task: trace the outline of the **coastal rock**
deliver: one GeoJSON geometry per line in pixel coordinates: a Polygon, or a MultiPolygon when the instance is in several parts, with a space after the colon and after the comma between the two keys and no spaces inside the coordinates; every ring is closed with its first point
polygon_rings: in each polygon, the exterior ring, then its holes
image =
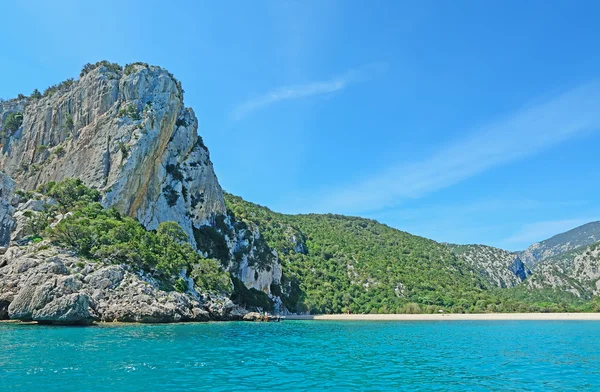
{"type": "MultiPolygon", "coordinates": [[[[223,236],[225,244],[229,252],[227,256],[227,270],[232,273],[243,282],[246,287],[258,290],[271,295],[271,284],[279,285],[282,277],[281,263],[277,251],[270,248],[256,226],[236,221],[231,215],[219,217],[216,227],[219,234],[223,236]]],[[[214,257],[218,255],[210,255],[214,257]]]]}
{"type": "Polygon", "coordinates": [[[247,313],[243,318],[244,321],[260,321],[264,318],[263,317],[259,312],[249,312],[251,313],[247,313]]]}
{"type": "Polygon", "coordinates": [[[230,299],[226,298],[211,298],[207,304],[207,309],[211,316],[211,319],[223,321],[235,321],[242,320],[244,316],[248,313],[245,309],[233,303],[230,299]]]}
{"type": "Polygon", "coordinates": [[[524,281],[531,273],[526,267],[524,263],[522,262],[518,256],[517,256],[511,264],[509,268],[511,272],[513,272],[517,278],[518,277],[521,281],[524,281]]]}
{"type": "Polygon", "coordinates": [[[73,276],[67,275],[67,269],[58,257],[53,257],[33,268],[27,268],[30,274],[8,308],[9,318],[27,321],[38,321],[47,323],[68,324],[86,324],[92,321],[95,317],[90,313],[87,295],[78,293],[80,282],[73,276]]]}
{"type": "Polygon", "coordinates": [[[74,293],[62,296],[48,303],[41,309],[35,310],[32,314],[32,320],[42,323],[59,324],[88,324],[95,318],[90,314],[89,301],[88,295],[74,293]]]}
{"type": "Polygon", "coordinates": [[[162,290],[159,283],[143,271],[134,271],[125,265],[107,265],[100,262],[92,262],[64,252],[45,241],[37,244],[11,247],[8,253],[0,259],[6,263],[0,269],[0,319],[5,318],[56,324],[84,324],[94,320],[109,322],[114,321],[152,323],[219,320],[240,320],[248,312],[226,298],[214,294],[203,298],[192,292],[184,293],[162,290]]]}

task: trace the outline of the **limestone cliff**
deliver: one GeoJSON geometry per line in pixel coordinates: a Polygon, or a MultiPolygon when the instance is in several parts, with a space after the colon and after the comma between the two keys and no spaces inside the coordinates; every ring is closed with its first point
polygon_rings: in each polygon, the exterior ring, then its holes
{"type": "Polygon", "coordinates": [[[15,209],[13,205],[13,196],[15,185],[14,181],[7,176],[0,172],[0,255],[5,253],[9,245],[11,237],[11,233],[14,227],[14,222],[13,215],[15,209]]]}
{"type": "MultiPolygon", "coordinates": [[[[222,190],[215,174],[208,150],[198,133],[198,121],[192,109],[184,106],[183,91],[179,82],[166,69],[141,63],[127,65],[124,69],[116,64],[102,62],[85,66],[78,80],[68,80],[46,90],[42,96],[34,96],[0,102],[0,171],[15,179],[17,188],[33,190],[43,184],[68,178],[79,178],[88,186],[102,191],[104,207],[114,206],[121,212],[137,219],[149,230],[156,229],[160,222],[177,221],[202,253],[209,255],[212,243],[198,243],[203,233],[210,232],[218,217],[226,217],[226,209],[222,190]]],[[[239,277],[247,287],[270,293],[270,284],[277,283],[281,274],[276,257],[271,250],[259,252],[268,260],[258,268],[247,261],[256,259],[254,241],[260,243],[261,235],[256,229],[247,238],[246,231],[233,232],[233,223],[228,221],[231,230],[219,233],[226,248],[220,258],[224,267],[239,277]]],[[[0,240],[6,237],[8,221],[4,212],[9,206],[2,206],[0,210],[0,240]]]]}
{"type": "Polygon", "coordinates": [[[2,129],[0,169],[14,179],[21,188],[32,190],[45,183],[70,178],[80,178],[88,185],[104,192],[103,205],[116,207],[122,212],[136,218],[149,229],[154,229],[162,221],[177,221],[192,239],[192,227],[206,224],[225,211],[222,191],[215,175],[208,151],[198,134],[198,122],[192,110],[183,105],[183,90],[170,73],[159,67],[132,64],[124,71],[119,67],[100,65],[85,74],[79,80],[63,84],[52,93],[38,99],[31,98],[4,102],[0,107],[3,127],[10,113],[22,113],[22,124],[14,131],[2,129]]]}

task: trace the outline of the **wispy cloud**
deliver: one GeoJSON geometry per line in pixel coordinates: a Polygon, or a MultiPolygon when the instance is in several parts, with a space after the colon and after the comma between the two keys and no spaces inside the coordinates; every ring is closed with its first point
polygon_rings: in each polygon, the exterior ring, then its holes
{"type": "Polygon", "coordinates": [[[361,213],[392,206],[406,199],[416,198],[452,185],[496,166],[513,162],[538,153],[582,134],[600,129],[600,83],[593,82],[578,87],[542,103],[527,107],[504,119],[474,130],[468,137],[457,140],[442,148],[432,155],[416,162],[398,164],[359,182],[349,184],[324,194],[315,205],[319,211],[332,211],[348,213],[361,213]]]}
{"type": "Polygon", "coordinates": [[[387,64],[383,63],[374,63],[358,68],[352,69],[339,76],[327,81],[319,81],[302,84],[286,86],[274,89],[262,95],[253,98],[240,104],[231,111],[231,118],[235,120],[239,120],[253,112],[263,109],[278,102],[305,98],[309,97],[337,92],[342,90],[353,84],[363,82],[383,72],[387,69],[387,64]]]}
{"type": "Polygon", "coordinates": [[[483,214],[488,215],[492,214],[517,215],[521,215],[527,212],[543,210],[552,210],[585,206],[588,202],[581,200],[566,201],[556,200],[512,199],[493,199],[489,200],[465,200],[460,204],[428,204],[417,208],[413,207],[400,206],[379,211],[373,212],[370,216],[376,219],[385,219],[390,217],[402,222],[428,220],[429,222],[433,221],[448,220],[455,226],[457,221],[461,219],[477,217],[483,214]]]}
{"type": "Polygon", "coordinates": [[[515,245],[526,246],[549,238],[555,235],[572,229],[595,220],[596,219],[584,218],[558,220],[554,220],[537,222],[524,225],[515,233],[509,237],[500,242],[505,246],[511,249],[515,247],[515,245]]]}

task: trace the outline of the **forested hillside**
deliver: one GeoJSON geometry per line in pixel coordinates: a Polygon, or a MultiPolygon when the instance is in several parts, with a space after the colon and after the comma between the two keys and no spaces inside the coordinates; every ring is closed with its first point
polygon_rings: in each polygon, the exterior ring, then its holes
{"type": "Polygon", "coordinates": [[[227,193],[225,197],[228,212],[233,218],[258,227],[270,247],[278,251],[283,270],[281,290],[284,303],[290,311],[308,311],[312,313],[407,313],[447,311],[456,312],[573,310],[583,309],[589,305],[570,295],[563,295],[553,290],[538,291],[533,295],[526,295],[523,288],[502,290],[495,288],[478,272],[450,250],[448,246],[394,229],[373,220],[329,214],[287,215],[277,213],[227,193]]]}

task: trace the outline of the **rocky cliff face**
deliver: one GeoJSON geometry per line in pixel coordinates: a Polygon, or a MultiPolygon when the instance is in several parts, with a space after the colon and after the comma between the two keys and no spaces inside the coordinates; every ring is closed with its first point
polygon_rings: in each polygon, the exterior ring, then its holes
{"type": "Polygon", "coordinates": [[[42,184],[67,178],[80,178],[89,186],[104,191],[103,205],[117,207],[120,211],[138,219],[149,229],[154,229],[162,221],[177,221],[192,239],[192,227],[210,223],[214,216],[225,212],[222,192],[210,161],[209,153],[198,134],[198,123],[193,111],[183,106],[183,92],[177,81],[163,68],[141,65],[130,66],[127,72],[100,65],[69,85],[46,97],[4,102],[1,107],[0,117],[6,119],[10,113],[23,113],[22,125],[12,133],[4,130],[0,160],[0,168],[24,189],[31,190],[42,184]]]}
{"type": "MultiPolygon", "coordinates": [[[[193,110],[184,106],[182,86],[169,72],[161,68],[140,63],[126,66],[124,70],[118,65],[104,62],[93,66],[86,66],[79,80],[70,80],[48,89],[41,98],[33,97],[0,102],[0,169],[15,180],[17,187],[32,191],[43,184],[68,178],[79,178],[88,186],[101,190],[103,206],[115,206],[119,211],[137,219],[149,230],[156,229],[160,222],[177,221],[202,253],[209,254],[206,244],[196,243],[206,229],[215,226],[217,217],[226,217],[226,210],[222,190],[215,175],[208,150],[198,133],[198,122],[193,110]],[[19,118],[17,123],[7,120],[19,118]]],[[[269,267],[254,268],[246,263],[254,258],[253,249],[248,238],[260,240],[260,233],[253,231],[245,240],[245,230],[222,238],[227,248],[222,262],[248,286],[270,293],[270,283],[278,282],[277,257],[267,254],[269,267]]],[[[6,241],[9,222],[5,212],[9,207],[4,205],[0,209],[0,241],[6,241]]],[[[13,186],[5,183],[2,187],[8,189],[13,186]]]]}
{"type": "Polygon", "coordinates": [[[257,289],[271,296],[271,284],[280,285],[282,274],[281,264],[277,251],[269,247],[263,238],[257,226],[236,220],[228,210],[227,214],[217,216],[214,225],[194,228],[194,233],[198,246],[204,253],[205,257],[218,259],[227,270],[234,272],[247,288],[257,289]]]}
{"type": "Polygon", "coordinates": [[[521,260],[517,254],[505,250],[483,245],[449,245],[450,249],[460,258],[482,275],[492,285],[503,288],[516,286],[526,279],[531,273],[521,260]]]}
{"type": "Polygon", "coordinates": [[[14,228],[14,222],[13,215],[14,213],[13,198],[15,187],[14,181],[7,176],[0,172],[0,255],[5,253],[9,245],[11,237],[11,233],[14,228]]]}

